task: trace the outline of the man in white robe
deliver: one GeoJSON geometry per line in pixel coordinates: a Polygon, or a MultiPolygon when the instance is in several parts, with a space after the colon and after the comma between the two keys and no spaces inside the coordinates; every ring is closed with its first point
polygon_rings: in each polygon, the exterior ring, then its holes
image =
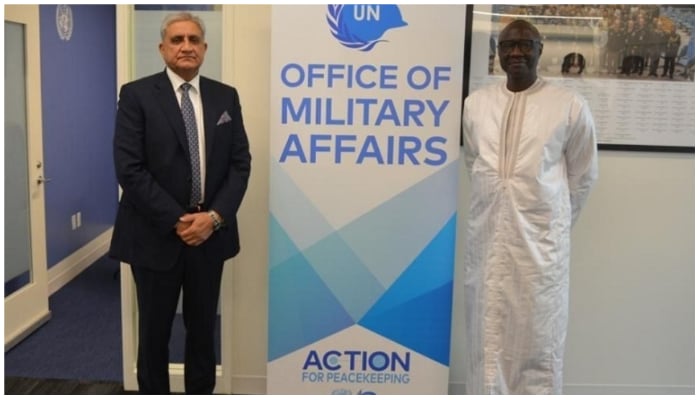
{"type": "Polygon", "coordinates": [[[499,35],[498,51],[501,66],[507,75],[507,81],[476,91],[465,100],[463,113],[464,151],[471,184],[471,197],[466,236],[465,283],[467,329],[467,394],[562,394],[563,358],[568,316],[570,231],[597,177],[597,153],[594,121],[585,99],[572,90],[556,86],[539,78],[536,70],[543,46],[538,30],[527,21],[517,20],[507,25],[499,35]]]}

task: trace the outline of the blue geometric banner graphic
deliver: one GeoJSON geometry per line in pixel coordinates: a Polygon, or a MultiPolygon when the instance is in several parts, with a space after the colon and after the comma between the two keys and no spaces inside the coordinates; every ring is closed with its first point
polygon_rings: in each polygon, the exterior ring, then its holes
{"type": "Polygon", "coordinates": [[[268,394],[446,394],[448,385],[450,332],[454,260],[465,6],[459,5],[272,6],[271,124],[270,207],[268,394]]]}

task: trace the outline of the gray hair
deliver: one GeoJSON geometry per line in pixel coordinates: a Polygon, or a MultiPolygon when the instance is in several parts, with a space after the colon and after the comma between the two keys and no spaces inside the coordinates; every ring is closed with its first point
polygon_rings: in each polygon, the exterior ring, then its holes
{"type": "Polygon", "coordinates": [[[194,15],[189,12],[177,12],[179,13],[168,14],[164,19],[161,25],[160,34],[161,36],[161,40],[165,39],[166,30],[172,23],[184,21],[190,21],[198,25],[202,33],[202,39],[206,38],[205,37],[205,26],[203,20],[199,17],[194,15]]]}

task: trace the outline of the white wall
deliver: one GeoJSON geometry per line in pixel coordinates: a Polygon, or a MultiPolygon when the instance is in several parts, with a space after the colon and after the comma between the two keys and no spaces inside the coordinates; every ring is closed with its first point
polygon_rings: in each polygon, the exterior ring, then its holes
{"type": "MultiPolygon", "coordinates": [[[[571,282],[570,328],[565,363],[565,393],[640,393],[694,393],[694,154],[683,154],[601,151],[600,156],[600,179],[574,230],[571,282]]],[[[243,250],[234,260],[234,364],[233,392],[264,394],[267,356],[268,173],[269,169],[270,5],[233,6],[235,15],[232,75],[223,78],[240,90],[246,127],[250,138],[253,162],[250,186],[239,215],[243,250]]],[[[464,393],[463,337],[462,272],[461,263],[463,251],[459,246],[457,253],[450,383],[450,393],[464,393]]],[[[458,239],[462,237],[468,193],[465,170],[462,170],[460,221],[458,239]]]]}
{"type": "Polygon", "coordinates": [[[579,223],[574,229],[571,280],[570,327],[565,366],[565,382],[570,393],[694,393],[694,280],[694,154],[624,153],[607,151],[601,153],[600,164],[601,178],[579,223]]]}

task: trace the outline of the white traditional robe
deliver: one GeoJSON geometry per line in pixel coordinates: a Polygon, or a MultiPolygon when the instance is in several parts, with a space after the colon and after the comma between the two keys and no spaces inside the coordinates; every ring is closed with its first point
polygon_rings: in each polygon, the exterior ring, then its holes
{"type": "Polygon", "coordinates": [[[504,82],[478,90],[465,100],[463,114],[464,148],[470,183],[471,200],[466,232],[465,293],[467,324],[467,394],[560,394],[562,390],[563,359],[568,315],[570,231],[597,177],[597,153],[594,121],[585,99],[573,91],[538,79],[529,89],[516,93],[508,91],[504,82]]]}

